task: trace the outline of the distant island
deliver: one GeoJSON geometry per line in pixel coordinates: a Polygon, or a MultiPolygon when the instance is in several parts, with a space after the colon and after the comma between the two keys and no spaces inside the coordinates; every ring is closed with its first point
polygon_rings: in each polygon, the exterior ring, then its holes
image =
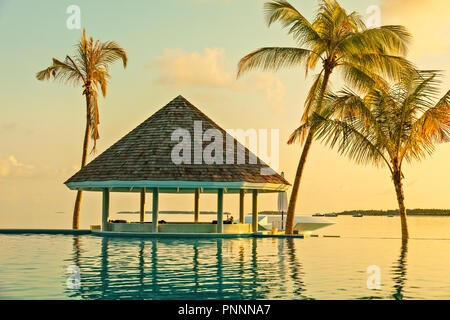
{"type": "MultiPolygon", "coordinates": [[[[351,216],[361,214],[364,216],[399,216],[399,209],[396,210],[351,210],[339,212],[320,213],[316,213],[316,215],[347,215],[351,216]]],[[[407,209],[407,215],[412,216],[450,216],[450,209],[407,209]]],[[[269,211],[266,213],[260,212],[260,214],[268,214],[266,215],[274,214],[279,215],[278,211],[269,211]]]]}
{"type": "MultiPolygon", "coordinates": [[[[356,214],[361,214],[365,216],[399,216],[399,210],[351,210],[349,211],[336,212],[324,213],[316,213],[316,215],[324,215],[328,214],[341,215],[347,215],[352,216],[356,214]]],[[[450,209],[407,209],[407,215],[414,216],[450,216],[450,209]]],[[[160,214],[194,214],[194,211],[159,211],[160,214]]],[[[281,213],[278,211],[260,211],[258,215],[272,215],[281,216],[281,213]]],[[[119,211],[118,214],[139,214],[139,211],[119,211]]],[[[200,214],[203,215],[208,214],[213,215],[218,213],[215,211],[201,211],[200,214]]],[[[231,212],[224,212],[224,215],[231,215],[231,212]]],[[[152,211],[146,211],[146,214],[152,214],[152,211]]],[[[246,215],[251,215],[251,213],[246,213],[246,215]]],[[[285,217],[287,214],[285,211],[284,213],[285,217]]]]}
{"type": "MultiPolygon", "coordinates": [[[[354,210],[338,212],[334,212],[335,214],[340,215],[350,215],[352,216],[356,214],[361,214],[365,216],[387,216],[391,215],[398,216],[400,211],[398,210],[354,210]]],[[[407,215],[414,216],[450,216],[450,209],[407,209],[407,215]]]]}
{"type": "MultiPolygon", "coordinates": [[[[173,211],[159,211],[159,214],[194,214],[194,211],[177,211],[171,210],[173,211]]],[[[116,213],[121,214],[138,214],[141,212],[137,211],[119,211],[116,213]]],[[[207,214],[217,214],[217,212],[215,211],[200,211],[201,216],[202,215],[207,214]]],[[[144,213],[152,215],[152,211],[147,211],[144,213]]],[[[231,215],[231,213],[229,212],[224,212],[224,215],[231,215]]]]}

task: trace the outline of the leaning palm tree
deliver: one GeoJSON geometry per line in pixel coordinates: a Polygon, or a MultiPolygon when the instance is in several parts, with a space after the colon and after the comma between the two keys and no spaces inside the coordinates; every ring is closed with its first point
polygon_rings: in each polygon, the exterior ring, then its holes
{"type": "Polygon", "coordinates": [[[413,69],[409,62],[402,58],[406,53],[410,35],[402,26],[385,26],[370,29],[366,27],[360,15],[356,12],[348,13],[334,0],[320,0],[317,14],[313,21],[309,22],[302,14],[289,3],[283,0],[276,0],[265,4],[266,18],[268,26],[279,21],[297,43],[297,47],[268,47],[257,50],[247,55],[240,60],[238,67],[238,76],[250,70],[258,69],[275,71],[283,67],[305,66],[307,76],[309,70],[314,69],[319,62],[321,68],[315,79],[305,102],[305,108],[299,129],[295,130],[288,143],[292,143],[299,135],[304,146],[298,166],[289,203],[286,224],[286,234],[292,234],[296,203],[302,175],[309,151],[314,138],[314,131],[309,124],[310,115],[321,106],[323,98],[327,91],[331,75],[335,69],[339,69],[347,83],[359,89],[369,88],[374,85],[373,79],[378,75],[393,79],[399,79],[402,74],[413,69]]]}
{"type": "MultiPolygon", "coordinates": [[[[51,78],[67,83],[82,86],[86,104],[86,125],[83,146],[81,168],[86,165],[89,140],[89,135],[93,141],[93,146],[92,151],[95,151],[96,146],[96,142],[99,137],[99,133],[98,128],[99,124],[98,95],[97,90],[101,90],[103,97],[105,97],[107,92],[107,84],[110,77],[109,70],[109,65],[121,59],[125,68],[127,64],[127,56],[125,50],[117,43],[113,41],[103,42],[97,41],[93,41],[92,37],[87,41],[84,29],[81,40],[76,45],[76,54],[72,56],[67,55],[63,62],[54,58],[51,66],[37,73],[36,76],[38,80],[48,80],[51,78]]],[[[78,190],[75,204],[73,218],[73,229],[79,229],[79,217],[82,195],[82,191],[78,190]]]]}
{"type": "Polygon", "coordinates": [[[316,137],[332,147],[337,147],[340,153],[359,163],[379,165],[385,165],[389,170],[395,187],[401,222],[402,239],[409,238],[406,210],[404,200],[402,164],[415,160],[421,160],[434,151],[434,144],[450,141],[450,89],[443,97],[439,98],[439,74],[434,71],[420,71],[413,77],[404,77],[399,82],[388,85],[382,84],[376,86],[366,94],[361,96],[346,87],[337,94],[328,94],[325,100],[324,107],[320,113],[315,113],[312,121],[316,127],[316,137]]]}

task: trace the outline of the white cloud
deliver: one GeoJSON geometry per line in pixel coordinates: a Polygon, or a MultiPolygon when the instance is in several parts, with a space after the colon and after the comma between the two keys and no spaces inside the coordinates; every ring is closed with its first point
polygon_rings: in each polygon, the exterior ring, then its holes
{"type": "Polygon", "coordinates": [[[12,131],[16,129],[18,125],[17,124],[16,122],[7,122],[0,125],[0,132],[3,133],[7,133],[12,131]]]}
{"type": "Polygon", "coordinates": [[[157,57],[152,64],[157,70],[158,74],[157,83],[163,85],[174,87],[233,87],[234,80],[232,73],[224,71],[225,57],[225,50],[220,48],[206,48],[203,54],[197,53],[186,53],[180,49],[165,49],[163,56],[157,57]]]}
{"type": "Polygon", "coordinates": [[[188,88],[207,89],[226,89],[232,91],[236,91],[252,89],[264,92],[268,104],[275,110],[284,110],[285,87],[278,77],[269,73],[257,73],[250,75],[244,79],[236,80],[236,71],[231,71],[226,68],[226,58],[225,49],[221,48],[206,48],[203,53],[194,52],[192,53],[187,53],[180,49],[165,49],[163,55],[158,57],[151,61],[149,67],[156,71],[156,84],[178,89],[188,88]]]}
{"type": "Polygon", "coordinates": [[[257,80],[255,83],[255,87],[265,91],[266,99],[271,107],[274,109],[283,110],[284,108],[284,99],[286,94],[286,90],[283,84],[280,79],[270,74],[261,74],[257,76],[257,80]]]}
{"type": "Polygon", "coordinates": [[[20,162],[12,155],[11,155],[5,159],[0,159],[0,177],[20,177],[29,176],[32,172],[34,168],[34,166],[26,164],[24,164],[20,162]]]}

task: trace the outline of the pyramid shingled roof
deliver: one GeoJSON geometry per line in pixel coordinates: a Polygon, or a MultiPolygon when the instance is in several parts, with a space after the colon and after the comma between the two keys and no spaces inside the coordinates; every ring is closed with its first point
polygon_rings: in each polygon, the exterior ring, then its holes
{"type": "MultiPolygon", "coordinates": [[[[277,173],[271,174],[261,174],[261,168],[269,167],[259,159],[256,164],[248,164],[250,151],[245,147],[245,164],[237,164],[237,145],[242,146],[236,139],[232,138],[234,142],[234,164],[226,164],[226,132],[202,112],[180,95],[114,144],[65,182],[70,189],[99,190],[106,188],[119,191],[132,191],[137,188],[148,187],[159,187],[162,192],[187,192],[195,188],[201,188],[207,190],[215,190],[220,187],[232,192],[241,189],[257,189],[268,192],[284,191],[289,187],[289,183],[277,173]],[[173,131],[181,128],[189,131],[191,135],[191,145],[193,151],[194,121],[201,121],[203,132],[209,129],[218,129],[223,135],[224,164],[218,164],[182,164],[174,164],[171,157],[172,148],[180,142],[171,140],[173,131]]],[[[202,142],[204,147],[211,142],[202,142]]],[[[191,157],[195,156],[192,150],[191,157]]]]}

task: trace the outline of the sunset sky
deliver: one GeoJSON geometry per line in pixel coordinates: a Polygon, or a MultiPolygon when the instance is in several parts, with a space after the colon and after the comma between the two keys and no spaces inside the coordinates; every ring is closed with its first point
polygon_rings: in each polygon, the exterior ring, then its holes
{"type": "MultiPolygon", "coordinates": [[[[276,24],[269,28],[265,25],[263,14],[263,0],[182,0],[121,2],[117,1],[16,1],[0,0],[0,33],[2,41],[0,82],[1,92],[0,119],[0,227],[70,228],[75,194],[62,183],[79,169],[85,122],[85,106],[81,88],[53,82],[38,82],[34,74],[50,65],[52,57],[61,59],[74,52],[74,45],[81,37],[81,30],[70,30],[66,27],[67,7],[74,4],[81,8],[81,27],[86,28],[88,35],[103,41],[114,40],[127,50],[129,65],[125,71],[120,64],[114,65],[106,99],[100,98],[100,136],[97,153],[89,156],[89,161],[177,96],[181,94],[225,129],[280,129],[280,171],[284,171],[288,181],[293,181],[301,149],[300,145],[287,146],[286,142],[292,130],[298,126],[306,95],[312,81],[312,76],[306,78],[303,69],[289,69],[278,73],[254,72],[236,80],[236,68],[239,58],[262,46],[292,46],[296,43],[276,24]]],[[[328,212],[357,209],[393,209],[397,207],[395,193],[387,169],[356,165],[316,142],[312,148],[304,174],[296,214],[309,215],[316,212],[328,212]]],[[[365,15],[368,6],[377,5],[381,8],[381,24],[404,24],[415,36],[409,57],[420,69],[439,69],[444,71],[443,93],[450,88],[450,22],[448,15],[450,4],[449,0],[340,0],[341,5],[349,11],[355,10],[365,15]]],[[[423,162],[404,166],[406,204],[408,208],[450,208],[450,198],[448,194],[450,144],[437,146],[435,153],[423,162]]],[[[84,193],[80,222],[82,229],[101,221],[101,195],[97,193],[84,193]]],[[[161,195],[160,210],[193,210],[193,196],[161,195]]],[[[111,212],[122,210],[139,210],[139,194],[112,194],[111,212]]],[[[292,4],[308,18],[313,18],[317,0],[291,0],[292,4]]],[[[276,210],[276,195],[260,195],[260,210],[276,210]]],[[[225,211],[237,212],[238,197],[227,195],[224,204],[225,211]]],[[[215,210],[216,200],[213,195],[201,198],[201,210],[215,210]]],[[[332,89],[339,89],[342,85],[336,73],[332,79],[332,89]]]]}

